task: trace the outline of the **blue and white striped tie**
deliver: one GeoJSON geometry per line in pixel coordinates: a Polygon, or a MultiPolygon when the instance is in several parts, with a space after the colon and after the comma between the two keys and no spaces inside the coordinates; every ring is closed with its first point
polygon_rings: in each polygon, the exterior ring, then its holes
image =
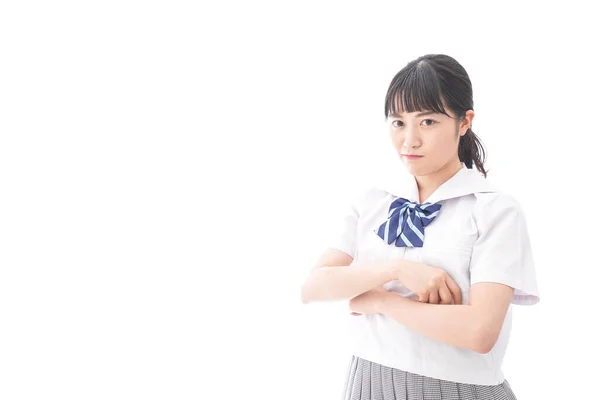
{"type": "Polygon", "coordinates": [[[441,208],[441,204],[429,204],[431,203],[420,204],[412,202],[404,198],[396,198],[389,207],[388,219],[374,232],[388,244],[395,242],[395,247],[422,247],[424,239],[424,228],[431,223],[438,214],[441,208]]]}

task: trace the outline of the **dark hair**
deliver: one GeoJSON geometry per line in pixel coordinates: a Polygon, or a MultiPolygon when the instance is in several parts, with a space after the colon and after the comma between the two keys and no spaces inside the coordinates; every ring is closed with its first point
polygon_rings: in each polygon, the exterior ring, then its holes
{"type": "MultiPolygon", "coordinates": [[[[450,116],[445,110],[444,105],[451,111],[460,122],[466,115],[466,111],[473,108],[473,97],[471,81],[465,69],[452,57],[442,54],[427,54],[410,62],[394,76],[389,86],[385,100],[385,118],[405,111],[410,113],[418,111],[430,110],[450,116]]],[[[487,178],[487,172],[484,168],[485,152],[482,142],[469,127],[465,135],[460,138],[458,150],[459,160],[469,168],[473,168],[473,164],[487,178]]]]}

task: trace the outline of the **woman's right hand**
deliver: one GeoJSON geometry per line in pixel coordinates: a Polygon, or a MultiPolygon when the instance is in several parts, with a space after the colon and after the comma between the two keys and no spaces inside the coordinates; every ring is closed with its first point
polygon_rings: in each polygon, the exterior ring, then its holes
{"type": "Polygon", "coordinates": [[[435,304],[462,304],[462,296],[460,288],[447,272],[442,269],[425,264],[404,259],[390,260],[392,266],[397,272],[397,279],[406,287],[418,296],[417,301],[435,304]]]}

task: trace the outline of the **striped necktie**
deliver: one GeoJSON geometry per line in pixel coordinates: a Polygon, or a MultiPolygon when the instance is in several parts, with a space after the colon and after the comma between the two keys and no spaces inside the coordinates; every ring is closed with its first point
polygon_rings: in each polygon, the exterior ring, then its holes
{"type": "Polygon", "coordinates": [[[412,202],[404,198],[396,198],[389,207],[388,219],[374,232],[388,244],[395,242],[395,247],[422,247],[424,239],[424,228],[431,223],[438,214],[441,208],[441,204],[429,204],[431,203],[420,204],[412,202]]]}

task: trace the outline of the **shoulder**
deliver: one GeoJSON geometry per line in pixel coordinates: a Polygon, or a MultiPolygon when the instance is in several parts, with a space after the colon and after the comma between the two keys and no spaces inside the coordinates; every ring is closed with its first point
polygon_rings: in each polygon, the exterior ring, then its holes
{"type": "Polygon", "coordinates": [[[373,205],[379,202],[380,200],[388,195],[386,191],[376,185],[364,185],[356,189],[351,193],[352,203],[358,210],[362,210],[370,208],[373,205]]]}
{"type": "Polygon", "coordinates": [[[493,192],[488,192],[474,193],[476,200],[475,207],[475,211],[482,212],[493,213],[497,211],[512,210],[510,209],[521,211],[521,206],[516,197],[509,193],[501,191],[497,191],[493,192]]]}
{"type": "Polygon", "coordinates": [[[494,225],[503,221],[505,222],[509,221],[524,220],[524,214],[522,206],[515,196],[506,192],[499,191],[497,192],[490,192],[474,193],[476,200],[472,213],[478,227],[483,229],[490,228],[490,225],[494,225]]]}

